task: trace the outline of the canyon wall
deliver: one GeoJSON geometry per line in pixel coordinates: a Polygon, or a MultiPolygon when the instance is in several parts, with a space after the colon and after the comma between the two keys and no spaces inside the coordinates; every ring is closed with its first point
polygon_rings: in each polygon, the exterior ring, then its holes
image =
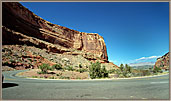
{"type": "Polygon", "coordinates": [[[156,64],[155,62],[154,68],[157,67],[158,67],[162,69],[169,69],[169,52],[167,53],[161,57],[157,59],[156,64]]]}
{"type": "Polygon", "coordinates": [[[41,18],[17,2],[3,2],[2,5],[2,43],[3,45],[14,44],[19,44],[24,45],[24,44],[37,47],[43,49],[47,49],[48,52],[53,52],[62,54],[81,55],[86,58],[93,61],[96,60],[100,60],[104,62],[108,62],[108,59],[106,46],[103,37],[96,33],[89,33],[81,32],[64,27],[59,25],[53,24],[41,18]]]}

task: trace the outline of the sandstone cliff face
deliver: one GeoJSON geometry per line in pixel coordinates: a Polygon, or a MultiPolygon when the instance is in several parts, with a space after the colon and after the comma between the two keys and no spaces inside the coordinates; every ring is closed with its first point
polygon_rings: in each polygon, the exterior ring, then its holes
{"type": "Polygon", "coordinates": [[[167,53],[163,56],[157,59],[156,64],[155,62],[154,68],[156,66],[161,68],[164,69],[169,69],[169,52],[167,53]]]}
{"type": "Polygon", "coordinates": [[[3,2],[2,5],[2,23],[3,27],[2,34],[2,43],[3,45],[8,44],[22,44],[20,45],[26,44],[32,46],[34,46],[40,48],[44,48],[51,52],[66,54],[77,55],[81,55],[86,58],[90,60],[96,60],[98,59],[104,62],[108,62],[108,58],[107,54],[106,47],[103,37],[96,33],[87,33],[81,32],[74,30],[61,26],[54,24],[51,23],[39,17],[30,11],[19,3],[9,2],[3,2]]]}

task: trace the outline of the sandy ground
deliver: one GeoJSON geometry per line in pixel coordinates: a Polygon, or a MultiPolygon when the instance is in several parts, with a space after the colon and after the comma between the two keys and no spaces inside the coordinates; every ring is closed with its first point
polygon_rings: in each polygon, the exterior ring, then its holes
{"type": "Polygon", "coordinates": [[[80,72],[72,71],[66,71],[68,70],[62,71],[56,70],[52,71],[48,71],[48,74],[39,74],[36,72],[40,72],[40,69],[30,69],[29,71],[23,72],[18,73],[17,76],[21,76],[31,78],[38,78],[53,79],[88,79],[88,72],[78,73],[80,72]]]}

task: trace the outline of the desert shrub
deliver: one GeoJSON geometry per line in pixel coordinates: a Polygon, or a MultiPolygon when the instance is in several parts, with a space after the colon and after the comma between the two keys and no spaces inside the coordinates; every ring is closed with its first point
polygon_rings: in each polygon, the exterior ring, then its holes
{"type": "Polygon", "coordinates": [[[83,65],[79,64],[79,68],[82,68],[82,66],[83,65]]]}
{"type": "Polygon", "coordinates": [[[105,67],[104,65],[101,69],[101,75],[103,78],[108,77],[109,77],[108,72],[105,67]]]}
{"type": "Polygon", "coordinates": [[[56,77],[53,76],[49,77],[49,79],[56,79],[54,78],[56,77]]]}
{"type": "Polygon", "coordinates": [[[36,76],[32,76],[32,78],[39,78],[36,76]]]}
{"type": "Polygon", "coordinates": [[[60,74],[56,74],[56,76],[60,76],[60,74]]]}
{"type": "Polygon", "coordinates": [[[10,64],[6,61],[7,62],[3,62],[2,65],[6,65],[10,64]]]}
{"type": "Polygon", "coordinates": [[[109,72],[107,73],[111,74],[116,72],[116,70],[115,69],[111,69],[107,71],[109,72]]]}
{"type": "Polygon", "coordinates": [[[76,79],[82,79],[80,77],[76,77],[76,79]]]}
{"type": "Polygon", "coordinates": [[[119,78],[124,78],[125,77],[122,73],[121,75],[120,73],[119,78]]]}
{"type": "Polygon", "coordinates": [[[51,67],[57,70],[59,70],[63,69],[61,64],[56,64],[51,67]]]}
{"type": "Polygon", "coordinates": [[[105,67],[101,68],[101,63],[97,62],[96,63],[92,63],[89,68],[89,70],[90,78],[93,79],[97,78],[108,77],[108,73],[105,67]]]}
{"type": "Polygon", "coordinates": [[[45,74],[49,72],[47,71],[51,69],[49,64],[42,63],[44,64],[41,65],[37,67],[42,70],[40,71],[42,72],[38,72],[41,74],[45,74]]]}
{"type": "Polygon", "coordinates": [[[33,62],[32,59],[28,58],[29,61],[32,62],[33,62]]]}
{"type": "Polygon", "coordinates": [[[76,71],[81,73],[85,72],[89,71],[88,70],[84,68],[79,68],[81,69],[77,69],[76,71]]]}
{"type": "Polygon", "coordinates": [[[70,77],[60,76],[59,80],[60,79],[70,79],[70,77]]]}
{"type": "Polygon", "coordinates": [[[155,67],[153,70],[153,73],[158,73],[158,72],[162,73],[162,72],[161,68],[160,68],[156,66],[155,67]]]}
{"type": "Polygon", "coordinates": [[[132,69],[132,76],[136,77],[139,76],[147,76],[152,74],[151,70],[149,69],[132,69]]]}
{"type": "Polygon", "coordinates": [[[11,63],[15,63],[15,60],[11,59],[10,60],[11,63]]]}
{"type": "Polygon", "coordinates": [[[149,70],[142,70],[142,76],[147,76],[151,74],[149,70]]]}
{"type": "Polygon", "coordinates": [[[74,68],[71,66],[68,65],[64,68],[69,71],[74,71],[74,68]]]}
{"type": "Polygon", "coordinates": [[[54,71],[55,67],[54,69],[51,65],[49,68],[49,70],[54,71]]]}
{"type": "Polygon", "coordinates": [[[101,74],[101,69],[100,71],[101,67],[101,64],[98,62],[94,63],[92,63],[89,68],[89,70],[90,78],[93,79],[102,77],[101,74]]]}

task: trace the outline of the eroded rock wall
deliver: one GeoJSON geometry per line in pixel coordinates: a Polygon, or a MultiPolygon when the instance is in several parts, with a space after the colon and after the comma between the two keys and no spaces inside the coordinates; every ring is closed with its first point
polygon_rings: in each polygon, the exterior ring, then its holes
{"type": "Polygon", "coordinates": [[[96,33],[87,33],[81,32],[74,30],[61,26],[54,24],[51,23],[41,18],[30,11],[19,3],[15,2],[3,2],[2,5],[2,23],[3,27],[2,40],[3,44],[25,44],[47,49],[48,51],[60,53],[73,54],[81,55],[88,59],[92,60],[96,60],[99,59],[105,62],[108,62],[108,59],[106,47],[103,37],[96,33]]]}
{"type": "Polygon", "coordinates": [[[157,67],[164,69],[169,69],[169,52],[167,53],[161,57],[157,59],[156,64],[155,62],[154,68],[157,67]]]}

